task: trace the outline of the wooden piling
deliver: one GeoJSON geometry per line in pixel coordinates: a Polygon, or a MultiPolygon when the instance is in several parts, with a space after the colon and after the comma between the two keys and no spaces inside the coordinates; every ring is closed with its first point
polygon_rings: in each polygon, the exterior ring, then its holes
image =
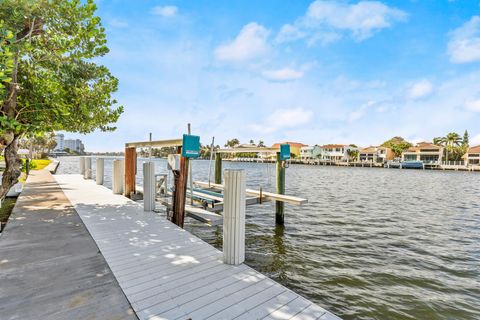
{"type": "MultiPolygon", "coordinates": [[[[180,157],[180,170],[173,170],[174,177],[174,181],[175,189],[173,195],[173,209],[172,222],[183,229],[184,224],[185,206],[187,183],[189,162],[188,158],[180,157]]],[[[181,147],[177,147],[177,153],[181,154],[181,147]]]]}
{"type": "Polygon", "coordinates": [[[80,174],[83,176],[85,172],[85,158],[86,157],[83,156],[79,157],[79,166],[80,174]]]}
{"type": "Polygon", "coordinates": [[[222,157],[220,153],[216,153],[215,156],[215,183],[218,184],[222,184],[222,157]]]}
{"type": "Polygon", "coordinates": [[[124,193],[125,196],[130,197],[132,193],[135,194],[136,182],[136,148],[132,147],[125,147],[125,173],[124,180],[125,184],[124,193]]]}
{"type": "MultiPolygon", "coordinates": [[[[276,153],[276,190],[277,194],[285,194],[285,164],[284,166],[285,161],[280,160],[280,153],[276,153]]],[[[275,218],[276,224],[280,225],[284,225],[284,203],[280,201],[276,201],[275,208],[276,206],[276,213],[275,218]]]]}
{"type": "Polygon", "coordinates": [[[155,166],[154,162],[150,161],[143,163],[143,186],[144,188],[143,193],[144,207],[144,211],[154,211],[155,207],[155,170],[155,166]]]}

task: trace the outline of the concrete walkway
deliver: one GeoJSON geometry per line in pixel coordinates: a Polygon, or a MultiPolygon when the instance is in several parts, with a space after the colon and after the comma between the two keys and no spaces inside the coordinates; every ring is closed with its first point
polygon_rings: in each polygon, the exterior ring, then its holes
{"type": "Polygon", "coordinates": [[[0,316],[1,320],[20,319],[137,319],[128,301],[125,297],[110,269],[78,215],[56,182],[48,171],[32,171],[25,189],[17,202],[9,221],[0,238],[0,316]]]}

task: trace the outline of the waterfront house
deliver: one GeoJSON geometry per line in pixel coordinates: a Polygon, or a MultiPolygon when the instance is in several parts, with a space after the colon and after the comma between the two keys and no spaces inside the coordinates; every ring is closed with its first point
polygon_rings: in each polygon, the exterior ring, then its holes
{"type": "Polygon", "coordinates": [[[352,146],[340,144],[328,144],[320,147],[321,149],[320,159],[327,161],[335,162],[348,161],[350,152],[358,150],[358,148],[352,146]]]}
{"type": "Polygon", "coordinates": [[[313,160],[319,158],[319,157],[321,153],[321,148],[319,145],[315,145],[313,146],[309,146],[301,147],[300,150],[300,156],[301,160],[313,160]]]}
{"type": "Polygon", "coordinates": [[[477,166],[480,165],[480,145],[479,145],[477,146],[476,146],[469,148],[467,152],[463,157],[463,159],[467,165],[473,165],[477,166]]]}
{"type": "Polygon", "coordinates": [[[294,158],[299,158],[300,156],[300,149],[303,147],[307,147],[307,145],[301,143],[295,142],[282,142],[280,143],[276,143],[271,146],[274,148],[280,148],[281,143],[282,144],[286,144],[290,145],[290,152],[293,156],[294,154],[294,158]]]}
{"type": "Polygon", "coordinates": [[[443,156],[444,149],[442,146],[438,146],[432,143],[426,142],[420,142],[404,151],[402,154],[402,161],[421,161],[424,163],[441,163],[443,156]]]}
{"type": "Polygon", "coordinates": [[[381,163],[385,163],[394,159],[395,155],[393,151],[387,147],[375,146],[371,146],[366,148],[359,150],[358,161],[363,162],[381,163]]]}

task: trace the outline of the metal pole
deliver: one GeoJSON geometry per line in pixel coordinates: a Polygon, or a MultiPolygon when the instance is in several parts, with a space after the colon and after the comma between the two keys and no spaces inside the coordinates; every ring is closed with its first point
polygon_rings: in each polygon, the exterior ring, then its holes
{"type": "Polygon", "coordinates": [[[209,187],[210,187],[211,177],[211,166],[213,154],[214,144],[214,137],[212,137],[212,141],[210,151],[210,159],[209,163],[208,178],[209,187]]]}
{"type": "MultiPolygon", "coordinates": [[[[152,153],[152,148],[153,147],[149,146],[149,159],[151,159],[152,153]]],[[[152,141],[152,133],[149,133],[149,141],[152,141]]]]}
{"type": "MultiPolygon", "coordinates": [[[[192,169],[192,165],[191,161],[188,161],[188,172],[189,170],[188,176],[189,180],[190,196],[190,205],[194,206],[193,205],[193,184],[192,169]]],[[[192,124],[188,123],[188,133],[190,136],[191,132],[191,125],[192,124]]]]}

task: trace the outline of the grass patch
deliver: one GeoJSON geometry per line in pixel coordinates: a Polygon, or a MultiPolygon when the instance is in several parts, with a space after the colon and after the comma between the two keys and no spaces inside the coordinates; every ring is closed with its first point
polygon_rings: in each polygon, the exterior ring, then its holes
{"type": "Polygon", "coordinates": [[[2,231],[6,224],[15,204],[16,200],[16,198],[5,198],[1,205],[0,210],[0,232],[2,231]]]}
{"type": "Polygon", "coordinates": [[[33,159],[32,161],[35,166],[33,170],[41,170],[43,169],[51,163],[52,161],[48,159],[33,159]]]}

